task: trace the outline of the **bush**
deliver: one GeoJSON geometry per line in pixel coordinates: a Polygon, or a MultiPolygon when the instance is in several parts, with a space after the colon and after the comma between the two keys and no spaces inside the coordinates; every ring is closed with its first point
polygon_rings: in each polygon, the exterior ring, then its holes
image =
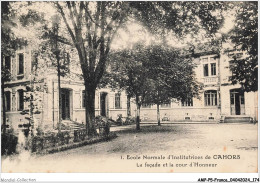
{"type": "Polygon", "coordinates": [[[108,136],[110,132],[110,127],[109,123],[105,123],[105,124],[99,126],[99,135],[102,136],[108,137],[108,136]]]}
{"type": "Polygon", "coordinates": [[[102,116],[96,116],[95,121],[95,125],[97,128],[102,127],[104,127],[108,125],[110,126],[111,120],[106,117],[102,116]]]}
{"type": "Polygon", "coordinates": [[[134,124],[135,122],[135,118],[131,117],[123,117],[120,115],[119,115],[116,121],[116,124],[120,126],[125,125],[134,124]]]}
{"type": "Polygon", "coordinates": [[[135,118],[133,117],[126,117],[125,124],[135,124],[135,118]]]}
{"type": "Polygon", "coordinates": [[[87,130],[85,129],[81,129],[79,130],[74,130],[74,142],[79,142],[85,140],[85,139],[87,136],[87,130]]]}
{"type": "Polygon", "coordinates": [[[32,152],[39,152],[45,149],[54,147],[61,146],[65,144],[69,144],[71,138],[72,138],[69,131],[62,131],[64,132],[56,133],[52,133],[45,136],[44,135],[38,136],[34,136],[32,139],[32,152]]]}
{"type": "Polygon", "coordinates": [[[16,149],[18,142],[18,137],[11,133],[6,133],[4,136],[2,133],[1,138],[1,155],[9,155],[15,153],[16,153],[16,149]]]}

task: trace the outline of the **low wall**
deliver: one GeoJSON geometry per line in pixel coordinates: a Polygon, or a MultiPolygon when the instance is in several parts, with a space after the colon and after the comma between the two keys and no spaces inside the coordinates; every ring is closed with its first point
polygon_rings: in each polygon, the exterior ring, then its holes
{"type": "MultiPolygon", "coordinates": [[[[175,122],[195,121],[207,122],[208,121],[219,121],[220,117],[220,109],[216,107],[202,108],[190,108],[186,107],[188,108],[178,108],[174,109],[172,108],[166,109],[164,108],[160,109],[160,117],[162,121],[165,119],[175,122]]],[[[156,109],[142,109],[141,112],[140,116],[142,121],[156,121],[157,119],[157,113],[156,109]]]]}
{"type": "Polygon", "coordinates": [[[88,137],[86,129],[79,129],[81,130],[67,131],[63,131],[59,133],[54,133],[46,135],[40,136],[36,136],[32,138],[32,145],[31,149],[32,153],[51,153],[73,148],[85,145],[94,143],[105,140],[111,139],[116,137],[116,133],[112,133],[108,134],[102,133],[98,136],[92,137],[88,137]]]}

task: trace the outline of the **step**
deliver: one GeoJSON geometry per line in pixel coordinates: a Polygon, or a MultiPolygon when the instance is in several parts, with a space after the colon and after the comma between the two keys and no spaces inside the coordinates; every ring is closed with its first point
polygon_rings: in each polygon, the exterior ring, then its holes
{"type": "Polygon", "coordinates": [[[62,123],[65,125],[70,127],[70,128],[74,130],[80,129],[83,127],[79,126],[81,125],[76,122],[68,120],[62,120],[62,123]]]}
{"type": "Polygon", "coordinates": [[[236,115],[238,116],[226,116],[224,120],[224,123],[230,123],[243,122],[247,122],[247,123],[251,122],[251,117],[247,116],[242,116],[236,115]]]}

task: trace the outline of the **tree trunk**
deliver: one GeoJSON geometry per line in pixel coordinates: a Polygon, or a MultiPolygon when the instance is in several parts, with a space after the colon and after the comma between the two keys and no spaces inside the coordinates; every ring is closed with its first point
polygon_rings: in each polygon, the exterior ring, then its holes
{"type": "MultiPolygon", "coordinates": [[[[34,121],[35,123],[34,118],[34,109],[33,102],[34,98],[33,100],[33,95],[34,94],[30,93],[30,108],[29,112],[31,120],[30,118],[30,125],[31,125],[29,128],[28,126],[29,130],[31,130],[31,135],[35,135],[34,132],[35,128],[34,130],[34,121]]],[[[30,87],[32,88],[32,83],[30,87]]]]}
{"type": "Polygon", "coordinates": [[[130,117],[131,115],[131,110],[130,101],[130,97],[131,96],[127,95],[127,117],[130,117]]]}
{"type": "Polygon", "coordinates": [[[93,136],[97,135],[97,132],[95,126],[95,93],[96,89],[95,87],[91,87],[87,84],[85,84],[85,111],[86,127],[88,136],[93,136]]]}
{"type": "MultiPolygon", "coordinates": [[[[2,109],[3,123],[3,128],[2,126],[3,131],[3,135],[5,135],[6,131],[6,111],[5,107],[6,109],[5,104],[5,99],[4,90],[5,86],[4,84],[4,80],[2,77],[1,85],[1,89],[2,103],[2,109]]],[[[2,61],[3,63],[3,60],[2,61]]],[[[3,69],[3,66],[2,67],[3,69]]]]}
{"type": "Polygon", "coordinates": [[[57,64],[58,76],[58,107],[59,111],[58,118],[58,132],[61,132],[61,126],[62,116],[62,112],[61,112],[62,110],[61,105],[62,107],[61,100],[61,87],[60,74],[61,76],[60,71],[60,62],[57,56],[57,60],[58,66],[57,64]]]}
{"type": "Polygon", "coordinates": [[[138,96],[136,99],[137,112],[136,115],[136,130],[140,130],[140,106],[141,106],[138,101],[138,96]]]}
{"type": "Polygon", "coordinates": [[[161,105],[157,104],[157,116],[158,126],[160,126],[161,125],[160,120],[160,106],[161,105]]]}
{"type": "Polygon", "coordinates": [[[55,37],[54,43],[55,49],[54,53],[56,57],[57,64],[57,68],[58,84],[58,110],[59,108],[58,113],[58,123],[57,128],[58,126],[58,132],[61,132],[61,124],[62,118],[62,114],[61,110],[62,112],[61,105],[62,107],[61,100],[61,83],[60,79],[61,75],[60,66],[60,52],[58,44],[58,39],[57,41],[58,37],[59,29],[59,25],[55,23],[54,28],[53,26],[54,30],[53,29],[55,37]]]}
{"type": "Polygon", "coordinates": [[[6,77],[6,69],[4,67],[4,63],[3,65],[4,59],[4,57],[2,53],[1,54],[1,67],[3,71],[4,69],[4,76],[2,74],[1,79],[1,88],[2,104],[2,113],[3,119],[2,117],[3,121],[3,135],[5,135],[6,131],[6,113],[5,98],[4,92],[5,84],[5,79],[4,77],[6,77]]]}

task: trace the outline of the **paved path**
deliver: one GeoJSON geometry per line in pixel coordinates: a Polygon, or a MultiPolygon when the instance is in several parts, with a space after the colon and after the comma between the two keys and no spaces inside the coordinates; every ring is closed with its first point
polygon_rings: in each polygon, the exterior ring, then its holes
{"type": "Polygon", "coordinates": [[[148,124],[142,124],[140,133],[135,131],[135,125],[116,127],[112,127],[110,131],[115,131],[119,136],[111,141],[99,143],[48,155],[42,156],[32,157],[27,154],[23,154],[17,159],[11,158],[3,160],[2,167],[2,171],[7,172],[128,172],[126,171],[135,172],[257,172],[257,152],[258,150],[257,137],[258,126],[253,124],[234,123],[226,124],[221,123],[219,124],[167,124],[160,126],[148,124]],[[161,167],[150,167],[149,165],[155,166],[158,162],[161,167]],[[193,164],[193,168],[188,168],[189,163],[193,164]],[[203,165],[208,165],[216,166],[210,168],[203,165]],[[209,155],[212,159],[204,159],[209,155]],[[142,164],[143,167],[138,167],[138,163],[142,164]],[[168,167],[162,167],[166,162],[168,167]],[[164,160],[157,159],[164,156],[164,160]],[[175,165],[170,168],[170,164],[175,165]],[[179,168],[176,164],[180,164],[179,168]]]}

